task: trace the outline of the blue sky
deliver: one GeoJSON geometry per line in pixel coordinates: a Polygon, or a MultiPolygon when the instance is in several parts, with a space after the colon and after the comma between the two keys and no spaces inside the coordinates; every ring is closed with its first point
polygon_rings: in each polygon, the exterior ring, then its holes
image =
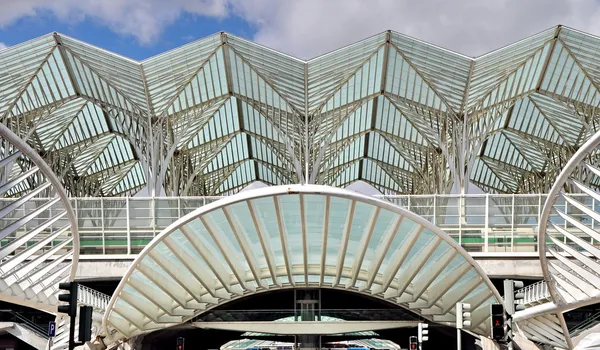
{"type": "Polygon", "coordinates": [[[224,30],[300,58],[308,59],[389,29],[471,56],[477,56],[559,24],[567,25],[592,34],[600,34],[600,0],[419,0],[217,0],[0,0],[0,47],[13,45],[51,32],[56,31],[135,59],[143,59],[199,38],[224,30]]]}
{"type": "Polygon", "coordinates": [[[38,16],[21,18],[10,25],[0,30],[0,41],[6,45],[11,46],[51,32],[58,32],[134,59],[141,60],[220,31],[225,31],[249,39],[253,39],[254,31],[248,23],[239,17],[233,16],[225,18],[201,17],[187,13],[182,14],[175,23],[170,24],[160,36],[150,43],[142,43],[134,36],[116,32],[97,20],[89,19],[79,22],[70,22],[62,21],[48,13],[43,13],[38,16]]]}

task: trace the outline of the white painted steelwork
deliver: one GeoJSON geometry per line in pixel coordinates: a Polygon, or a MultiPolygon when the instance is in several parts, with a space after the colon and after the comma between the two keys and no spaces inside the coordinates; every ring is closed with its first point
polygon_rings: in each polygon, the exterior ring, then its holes
{"type": "Polygon", "coordinates": [[[600,215],[594,201],[600,198],[598,188],[600,177],[600,170],[598,166],[598,146],[600,146],[600,132],[593,135],[575,154],[564,167],[548,195],[543,209],[539,227],[539,246],[541,265],[544,277],[548,285],[548,290],[557,309],[557,318],[560,323],[565,339],[571,349],[572,345],[562,313],[568,310],[600,302],[600,249],[598,245],[600,238],[600,215]]]}
{"type": "Polygon", "coordinates": [[[552,300],[548,289],[546,281],[543,280],[529,285],[515,292],[524,294],[524,298],[516,301],[523,304],[527,307],[541,304],[552,300]]]}
{"type": "Polygon", "coordinates": [[[468,192],[469,182],[491,193],[546,193],[565,163],[598,126],[592,121],[600,104],[598,38],[567,27],[556,26],[475,59],[389,30],[324,55],[307,60],[295,58],[227,33],[217,33],[142,61],[132,60],[55,32],[0,51],[0,86],[4,93],[0,106],[0,120],[20,136],[31,135],[36,149],[65,181],[64,185],[73,196],[123,196],[147,188],[149,195],[215,195],[235,193],[256,180],[271,184],[309,183],[343,187],[358,180],[368,182],[384,193],[448,193],[453,188],[468,192]]]}
{"type": "Polygon", "coordinates": [[[0,207],[0,239],[2,243],[0,250],[0,300],[18,304],[55,313],[57,308],[58,282],[69,280],[75,276],[79,252],[79,240],[76,217],[71,207],[70,200],[57,177],[37,153],[4,125],[0,123],[0,196],[4,198],[0,207]],[[37,197],[43,197],[42,201],[31,201],[37,197]]]}
{"type": "Polygon", "coordinates": [[[547,314],[541,315],[518,322],[519,330],[523,332],[526,337],[531,341],[552,346],[559,349],[568,349],[572,348],[569,341],[566,340],[561,323],[562,313],[549,313],[547,314]]]}
{"type": "Polygon", "coordinates": [[[349,290],[384,299],[408,309],[433,321],[452,324],[455,304],[459,301],[469,302],[473,308],[472,330],[480,334],[488,334],[489,305],[500,300],[500,295],[473,258],[450,237],[425,219],[385,201],[341,189],[312,185],[293,185],[264,188],[244,192],[204,206],[184,216],[159,234],[138,256],[114,293],[103,319],[104,328],[114,328],[120,337],[126,338],[181,323],[216,306],[245,295],[275,289],[309,286],[349,290]]]}
{"type": "MultiPolygon", "coordinates": [[[[505,253],[507,257],[512,253],[537,253],[537,227],[546,195],[542,194],[468,194],[466,195],[400,195],[374,196],[383,200],[389,201],[402,208],[413,212],[434,224],[462,245],[467,251],[477,253],[505,253]]],[[[198,208],[225,197],[208,197],[153,197],[108,198],[104,197],[70,198],[78,220],[82,255],[136,255],[159,233],[182,216],[198,208]]],[[[39,205],[48,199],[36,198],[31,200],[39,205]]],[[[593,200],[590,205],[600,208],[600,201],[593,200]]],[[[567,203],[566,210],[572,210],[573,206],[567,203]]]]}

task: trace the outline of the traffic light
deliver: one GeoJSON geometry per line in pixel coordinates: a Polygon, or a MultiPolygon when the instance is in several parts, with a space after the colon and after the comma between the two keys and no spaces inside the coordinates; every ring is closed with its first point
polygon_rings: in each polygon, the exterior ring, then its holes
{"type": "Polygon", "coordinates": [[[470,311],[471,305],[467,303],[457,303],[456,306],[456,328],[458,329],[469,328],[471,325],[471,315],[470,311]]]}
{"type": "Polygon", "coordinates": [[[491,307],[492,339],[498,342],[504,341],[506,337],[506,322],[504,306],[501,304],[492,304],[491,307]]]}
{"type": "Polygon", "coordinates": [[[418,326],[418,343],[421,343],[425,341],[428,341],[428,324],[426,323],[419,323],[418,326]]]}
{"type": "Polygon", "coordinates": [[[69,292],[58,295],[58,300],[61,302],[66,302],[66,305],[59,305],[57,310],[59,314],[60,313],[66,314],[73,318],[75,318],[77,314],[77,302],[78,282],[66,282],[62,283],[59,283],[59,289],[69,292]]]}
{"type": "Polygon", "coordinates": [[[79,342],[85,342],[91,340],[92,318],[93,312],[93,307],[89,306],[81,306],[79,314],[79,342]]]}
{"type": "Polygon", "coordinates": [[[183,337],[178,337],[177,340],[177,345],[176,350],[184,350],[185,340],[183,337]]]}
{"type": "Polygon", "coordinates": [[[504,286],[504,307],[507,315],[506,326],[506,337],[509,343],[511,343],[513,338],[512,325],[512,318],[516,311],[520,311],[525,309],[525,305],[523,303],[524,293],[519,290],[524,287],[524,283],[522,281],[518,281],[507,279],[503,282],[504,286]]]}
{"type": "Polygon", "coordinates": [[[410,336],[409,339],[409,349],[412,350],[417,350],[418,348],[417,337],[413,336],[410,336]]]}
{"type": "Polygon", "coordinates": [[[58,313],[67,314],[70,318],[69,338],[69,342],[68,349],[70,350],[74,349],[75,345],[75,322],[77,314],[77,306],[78,282],[65,282],[63,283],[59,283],[59,289],[68,292],[68,293],[59,294],[58,299],[61,302],[66,302],[67,304],[59,305],[57,309],[58,313]]]}
{"type": "Polygon", "coordinates": [[[506,313],[511,316],[517,311],[525,310],[525,307],[521,301],[524,299],[524,293],[517,291],[525,286],[522,281],[517,281],[506,279],[508,280],[504,280],[504,304],[506,313]]]}

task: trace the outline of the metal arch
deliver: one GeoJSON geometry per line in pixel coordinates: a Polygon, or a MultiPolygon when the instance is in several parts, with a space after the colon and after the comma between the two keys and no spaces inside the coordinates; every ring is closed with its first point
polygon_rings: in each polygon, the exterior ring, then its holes
{"type": "Polygon", "coordinates": [[[573,155],[557,178],[548,195],[541,214],[538,232],[539,237],[538,248],[543,275],[548,285],[548,289],[558,311],[557,315],[569,345],[573,347],[562,313],[567,310],[593,304],[600,301],[600,289],[596,283],[600,278],[594,262],[585,255],[598,256],[599,250],[580,237],[595,239],[600,238],[600,234],[595,228],[584,226],[566,212],[565,208],[568,204],[593,221],[600,219],[586,207],[582,202],[573,200],[565,190],[565,186],[569,186],[577,192],[581,192],[593,200],[598,199],[595,190],[590,188],[590,184],[579,179],[585,170],[594,176],[599,176],[595,166],[586,163],[586,158],[592,154],[600,145],[600,132],[597,132],[573,155]],[[565,236],[570,242],[583,250],[583,254],[574,249],[564,242],[559,242],[549,233],[549,229],[565,234],[558,225],[552,223],[551,215],[555,212],[578,231],[580,238],[568,232],[565,236]],[[564,198],[563,208],[556,208],[556,202],[560,197],[564,198]],[[577,260],[581,265],[573,263],[571,259],[577,260]],[[548,254],[554,258],[550,261],[548,254]]]}
{"type": "MultiPolygon", "coordinates": [[[[192,316],[181,316],[176,321],[166,315],[174,315],[177,304],[198,314],[228,300],[249,293],[263,291],[265,279],[272,279],[270,288],[289,288],[306,282],[294,281],[293,276],[324,275],[337,282],[341,276],[348,282],[337,285],[331,282],[331,287],[346,289],[353,286],[353,282],[362,281],[375,284],[382,298],[390,299],[441,322],[450,322],[445,318],[437,316],[451,314],[455,299],[459,300],[481,285],[488,292],[470,296],[474,303],[481,306],[474,327],[483,333],[488,324],[481,324],[489,315],[486,302],[491,298],[501,300],[499,293],[473,258],[451,238],[433,224],[413,213],[381,200],[341,189],[315,185],[291,185],[264,188],[240,193],[206,205],[184,216],[161,232],[137,257],[118,286],[108,306],[103,321],[103,329],[115,328],[125,338],[174,323],[180,323],[192,316]],[[423,241],[417,247],[427,252],[407,257],[411,249],[403,248],[395,254],[391,278],[380,273],[382,257],[370,263],[369,271],[363,268],[355,272],[351,267],[364,265],[364,248],[348,245],[351,215],[347,216],[343,235],[346,239],[344,251],[357,251],[353,259],[347,259],[339,252],[327,254],[339,264],[328,263],[321,258],[321,264],[306,265],[306,261],[294,264],[281,256],[283,250],[290,249],[290,241],[282,240],[283,248],[275,247],[274,241],[268,243],[261,229],[266,224],[257,214],[255,204],[250,200],[270,198],[281,207],[281,200],[286,199],[285,195],[318,195],[326,199],[326,210],[331,207],[331,199],[338,198],[371,206],[368,223],[360,237],[361,242],[370,239],[373,235],[374,223],[381,210],[386,210],[405,221],[413,223],[418,230],[408,234],[415,243],[423,230],[427,230],[436,244],[422,249],[423,241]],[[139,287],[141,281],[133,274],[137,271],[145,275],[172,301],[162,300],[153,310],[147,310],[135,317],[135,299],[130,304],[120,296],[131,289],[130,280],[139,287]],[[418,270],[430,261],[435,271],[444,270],[438,265],[451,260],[450,255],[462,259],[462,272],[443,283],[435,279],[424,281],[432,287],[417,290],[411,283],[417,274],[412,271],[405,276],[396,274],[409,265],[418,270]],[[248,208],[260,245],[265,252],[263,266],[258,266],[256,253],[248,250],[247,234],[252,225],[241,228],[232,222],[230,209],[235,205],[242,203],[248,208]],[[212,262],[205,268],[201,261],[193,270],[185,266],[190,264],[189,256],[179,254],[185,261],[182,266],[170,256],[161,255],[157,249],[164,244],[171,251],[180,243],[176,242],[178,236],[170,237],[173,232],[181,232],[192,245],[203,261],[212,262]],[[444,301],[443,296],[467,271],[471,271],[472,280],[466,277],[465,293],[450,292],[448,302],[444,301]],[[232,257],[230,243],[238,241],[249,267],[243,267],[232,257]],[[222,213],[233,237],[229,239],[221,231],[224,227],[206,218],[216,213],[222,213]],[[203,220],[207,235],[191,232],[188,224],[198,219],[203,220]],[[153,271],[148,263],[152,261],[174,279],[176,283],[167,283],[162,272],[153,271]],[[443,255],[430,258],[440,242],[448,248],[443,255]],[[205,240],[215,240],[216,250],[211,251],[205,244],[205,240]],[[215,276],[208,279],[202,276],[212,270],[215,276]],[[224,298],[216,303],[204,298],[216,298],[224,298]],[[417,297],[404,295],[404,290],[408,293],[418,293],[417,297]],[[293,278],[286,282],[278,279],[284,276],[293,278]],[[277,254],[282,262],[278,264],[274,261],[277,254]],[[164,310],[168,305],[172,305],[172,310],[164,310]],[[111,318],[113,313],[118,314],[117,319],[111,318]],[[123,310],[123,302],[130,305],[123,310]],[[390,287],[383,288],[383,282],[390,287]],[[437,293],[430,288],[438,288],[437,293]]],[[[282,234],[282,218],[280,214],[272,229],[282,234]]],[[[306,213],[300,216],[302,237],[306,234],[306,213]]],[[[389,231],[386,238],[390,243],[396,233],[389,231]]],[[[378,297],[373,290],[357,291],[378,297]]],[[[390,222],[396,229],[400,226],[401,222],[390,222]]],[[[327,230],[328,225],[323,224],[323,230],[327,230]]],[[[381,255],[387,252],[378,250],[381,255]]]]}
{"type": "MultiPolygon", "coordinates": [[[[42,288],[34,288],[40,293],[46,293],[48,285],[57,279],[62,278],[63,274],[54,272],[49,275],[45,275],[59,263],[47,263],[38,259],[34,259],[28,264],[22,264],[23,260],[19,256],[44,256],[49,254],[48,252],[41,254],[40,250],[67,230],[70,229],[70,238],[49,251],[55,254],[68,244],[72,243],[72,248],[54,261],[61,262],[70,258],[70,266],[67,279],[72,280],[76,274],[80,247],[77,220],[66,192],[59,180],[49,167],[38,154],[21,139],[11,131],[4,124],[0,124],[0,136],[31,161],[50,184],[58,197],[42,207],[47,208],[60,201],[68,219],[69,227],[64,227],[41,240],[38,244],[16,255],[0,264],[0,270],[4,264],[10,264],[11,269],[1,270],[2,274],[0,278],[9,278],[21,286],[23,292],[29,291],[29,288],[34,286],[29,282],[22,284],[23,278],[39,275],[35,284],[46,286],[42,288]],[[10,263],[14,260],[22,263],[10,263]],[[36,266],[28,266],[32,263],[36,263],[36,266]]],[[[37,304],[34,306],[50,312],[56,312],[57,300],[48,300],[48,294],[43,298],[45,305],[41,306],[37,304]]],[[[31,306],[31,297],[12,294],[7,301],[24,305],[31,306]]],[[[8,250],[4,252],[5,257],[10,255],[23,244],[20,240],[14,239],[15,246],[8,245],[2,248],[8,250]]],[[[29,240],[42,233],[48,233],[44,227],[39,226],[25,235],[29,240]]],[[[30,221],[36,216],[29,215],[18,220],[30,221]]],[[[35,196],[30,196],[26,193],[20,197],[28,201],[35,196]]],[[[22,203],[11,209],[15,209],[26,203],[22,203]]],[[[0,293],[0,298],[4,298],[5,293],[0,293]]],[[[9,282],[9,290],[14,289],[9,282]]],[[[57,292],[57,288],[49,292],[57,292]]],[[[66,268],[61,268],[61,270],[66,272],[66,268]]],[[[36,194],[36,189],[31,192],[36,194]]],[[[46,222],[52,223],[52,219],[46,222]]]]}

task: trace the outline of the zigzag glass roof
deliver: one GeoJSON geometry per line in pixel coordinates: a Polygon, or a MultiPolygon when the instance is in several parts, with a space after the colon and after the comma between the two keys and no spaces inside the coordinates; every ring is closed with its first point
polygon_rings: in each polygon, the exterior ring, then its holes
{"type": "Polygon", "coordinates": [[[0,51],[0,120],[33,146],[62,177],[66,188],[73,195],[115,196],[135,193],[144,186],[168,195],[212,195],[232,193],[258,180],[268,184],[311,183],[343,187],[360,179],[387,193],[443,193],[468,180],[488,192],[510,193],[547,191],[563,165],[589,135],[598,130],[598,108],[600,104],[600,39],[573,29],[558,26],[475,59],[390,31],[307,61],[297,59],[227,33],[218,33],[140,62],[55,33],[0,51]]]}

